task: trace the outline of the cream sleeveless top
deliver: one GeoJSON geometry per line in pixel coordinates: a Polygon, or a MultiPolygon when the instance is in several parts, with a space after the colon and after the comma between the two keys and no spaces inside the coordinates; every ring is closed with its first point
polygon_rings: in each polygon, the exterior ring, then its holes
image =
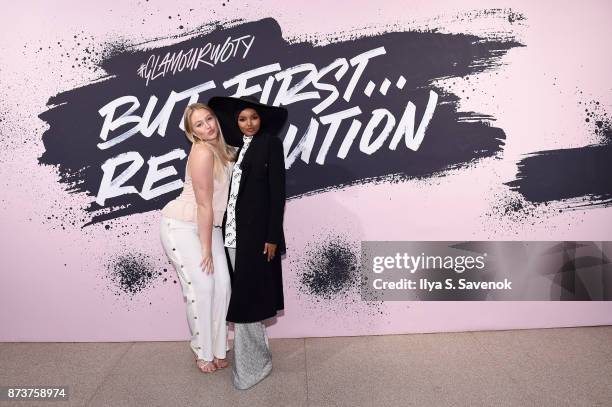
{"type": "MultiPolygon", "coordinates": [[[[197,222],[197,204],[191,176],[189,172],[189,159],[188,157],[185,173],[185,179],[182,192],[177,198],[169,202],[162,210],[162,215],[169,218],[189,222],[197,222]]],[[[213,184],[213,197],[212,201],[213,211],[213,226],[222,226],[223,217],[226,210],[229,192],[230,179],[233,167],[233,163],[230,162],[224,169],[223,180],[214,179],[213,184]]]]}

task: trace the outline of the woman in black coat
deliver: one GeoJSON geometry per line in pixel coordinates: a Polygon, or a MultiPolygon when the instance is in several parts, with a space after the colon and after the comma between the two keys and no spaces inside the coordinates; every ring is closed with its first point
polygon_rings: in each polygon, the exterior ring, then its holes
{"type": "Polygon", "coordinates": [[[284,308],[281,265],[281,256],[285,251],[285,240],[282,226],[285,200],[285,170],[283,146],[278,134],[286,122],[288,112],[283,108],[264,105],[251,98],[213,97],[208,104],[217,114],[227,143],[239,147],[238,156],[232,176],[228,206],[224,225],[225,242],[233,269],[232,292],[228,311],[227,320],[234,323],[234,385],[240,389],[249,388],[267,376],[271,370],[271,357],[263,320],[273,317],[284,308]]]}

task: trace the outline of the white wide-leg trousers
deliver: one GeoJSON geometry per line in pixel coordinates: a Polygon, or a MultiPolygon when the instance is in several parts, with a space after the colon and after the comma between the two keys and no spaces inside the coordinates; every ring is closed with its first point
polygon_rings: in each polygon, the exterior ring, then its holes
{"type": "Polygon", "coordinates": [[[229,272],[225,253],[222,233],[220,227],[213,227],[212,236],[212,251],[214,272],[208,275],[201,269],[200,264],[202,260],[201,247],[196,223],[183,221],[162,217],[161,224],[161,239],[164,250],[176,270],[181,285],[187,308],[187,317],[191,333],[191,347],[198,359],[210,361],[215,357],[219,359],[224,359],[228,350],[226,317],[230,298],[231,290],[229,272]]]}

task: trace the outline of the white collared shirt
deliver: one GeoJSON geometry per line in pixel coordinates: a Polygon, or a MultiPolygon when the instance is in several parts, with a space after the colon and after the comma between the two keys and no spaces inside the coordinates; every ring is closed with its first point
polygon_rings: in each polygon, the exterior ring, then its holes
{"type": "Polygon", "coordinates": [[[243,160],[245,154],[251,142],[253,137],[243,136],[243,145],[233,169],[227,210],[227,214],[225,230],[225,247],[232,248],[236,248],[236,219],[235,214],[236,204],[240,182],[242,174],[242,169],[239,167],[243,160]]]}

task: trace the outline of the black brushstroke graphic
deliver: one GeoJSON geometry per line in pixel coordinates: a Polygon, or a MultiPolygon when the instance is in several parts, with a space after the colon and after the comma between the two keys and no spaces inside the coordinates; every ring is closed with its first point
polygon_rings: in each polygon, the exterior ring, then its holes
{"type": "MultiPolygon", "coordinates": [[[[164,137],[156,132],[146,138],[140,131],[120,143],[105,149],[97,148],[105,119],[97,110],[122,96],[135,96],[141,105],[129,114],[142,117],[152,95],[158,98],[147,125],[156,118],[172,91],[180,92],[213,80],[216,88],[201,92],[198,99],[205,102],[214,95],[233,95],[237,86],[224,87],[223,82],[237,75],[262,66],[279,63],[282,72],[302,64],[313,64],[318,75],[317,88],[307,72],[295,73],[289,81],[290,88],[304,80],[305,86],[299,93],[319,91],[320,99],[288,103],[289,120],[285,134],[294,126],[295,138],[285,153],[290,154],[301,141],[312,119],[319,124],[308,164],[298,156],[288,170],[287,193],[289,198],[397,174],[404,177],[426,177],[449,168],[459,168],[480,158],[494,156],[503,149],[505,135],[502,129],[491,126],[492,117],[482,113],[458,111],[459,96],[437,88],[433,82],[443,79],[464,80],[470,76],[497,68],[508,50],[523,45],[509,38],[494,39],[462,34],[446,34],[435,32],[393,32],[359,37],[322,46],[305,42],[289,42],[282,38],[281,28],[275,20],[269,18],[228,27],[218,26],[210,32],[194,36],[172,45],[145,49],[121,45],[108,54],[99,65],[109,74],[103,80],[61,93],[48,99],[49,110],[39,116],[50,126],[43,136],[45,151],[39,159],[40,164],[57,166],[62,183],[70,193],[84,193],[97,198],[104,175],[101,164],[129,151],[142,159],[135,167],[137,171],[121,185],[133,189],[122,195],[108,198],[102,203],[93,202],[85,209],[91,216],[91,223],[158,209],[178,194],[176,190],[142,198],[149,158],[162,156],[178,148],[187,151],[189,146],[178,126],[187,100],[178,101],[171,110],[164,137]],[[142,76],[142,67],[152,56],[204,48],[206,44],[223,44],[229,38],[236,39],[244,36],[254,37],[253,44],[244,58],[237,57],[211,67],[205,64],[147,81],[142,76]],[[407,147],[403,137],[393,150],[389,145],[410,103],[414,104],[414,131],[418,130],[432,92],[438,95],[437,103],[421,144],[414,150],[407,147]],[[370,58],[348,101],[342,97],[358,66],[347,63],[347,72],[338,78],[341,68],[337,67],[322,75],[320,71],[341,57],[348,61],[360,54],[383,47],[385,54],[370,58]],[[321,163],[316,162],[331,124],[323,121],[324,116],[356,107],[362,112],[341,122],[321,163]],[[364,133],[377,109],[387,109],[384,118],[376,125],[369,126],[373,136],[364,139],[364,133]],[[339,92],[338,99],[315,115],[312,109],[332,94],[334,88],[339,92]],[[357,119],[361,124],[351,145],[346,138],[357,119]],[[382,144],[367,154],[362,151],[360,143],[370,147],[378,140],[382,144]],[[344,158],[338,157],[345,140],[350,145],[344,158]],[[370,81],[375,85],[369,97],[364,93],[370,81]],[[381,135],[388,124],[390,133],[385,137],[381,135]],[[385,93],[381,90],[388,79],[389,85],[385,93]]],[[[184,177],[184,159],[176,158],[158,166],[174,168],[178,174],[156,181],[153,188],[184,177]]],[[[247,86],[260,85],[263,89],[267,80],[279,72],[250,79],[247,86]]],[[[283,79],[273,79],[268,104],[278,95],[283,79]]],[[[135,122],[111,130],[108,140],[133,127],[135,122]]],[[[131,160],[114,168],[115,177],[127,168],[131,160]]],[[[127,112],[129,105],[117,107],[114,119],[127,112]]],[[[253,94],[262,97],[260,91],[253,94]]]]}
{"type": "Polygon", "coordinates": [[[129,254],[121,255],[109,261],[106,267],[108,272],[107,277],[111,281],[112,290],[117,296],[125,295],[132,297],[153,286],[154,283],[162,273],[155,270],[155,268],[149,261],[145,254],[129,254]]]}
{"type": "Polygon", "coordinates": [[[346,296],[356,285],[359,279],[359,271],[358,256],[347,242],[342,237],[333,237],[320,242],[313,248],[306,251],[303,256],[305,260],[302,268],[298,273],[301,286],[300,290],[309,295],[329,300],[338,297],[346,296]]]}
{"type": "Polygon", "coordinates": [[[587,115],[585,122],[594,124],[594,132],[602,139],[601,143],[577,148],[560,149],[534,152],[517,163],[518,171],[515,180],[506,183],[511,189],[520,193],[529,201],[535,203],[545,203],[553,201],[573,200],[568,208],[586,208],[607,207],[612,205],[612,142],[612,122],[606,113],[593,112],[585,108],[587,115]]]}

